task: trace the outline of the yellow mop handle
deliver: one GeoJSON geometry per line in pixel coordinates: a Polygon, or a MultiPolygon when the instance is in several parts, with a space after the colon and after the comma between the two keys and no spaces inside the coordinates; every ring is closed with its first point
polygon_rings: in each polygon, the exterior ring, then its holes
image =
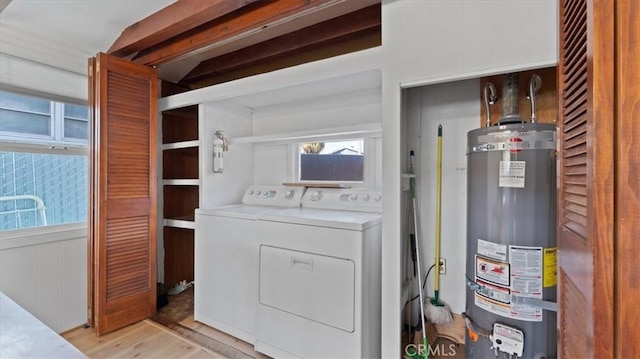
{"type": "Polygon", "coordinates": [[[436,268],[434,288],[435,292],[439,293],[439,276],[440,248],[441,226],[441,202],[442,168],[442,126],[438,125],[437,152],[437,177],[436,210],[436,235],[435,264],[436,268]]]}

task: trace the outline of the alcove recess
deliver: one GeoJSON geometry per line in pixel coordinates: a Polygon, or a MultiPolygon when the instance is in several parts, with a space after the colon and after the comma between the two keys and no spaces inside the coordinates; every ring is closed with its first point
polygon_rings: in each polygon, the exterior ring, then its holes
{"type": "MultiPolygon", "coordinates": [[[[540,75],[542,82],[541,87],[536,97],[536,112],[537,122],[542,123],[556,123],[558,117],[557,82],[556,67],[543,68],[519,72],[518,81],[518,96],[519,100],[518,107],[521,118],[528,122],[531,116],[531,105],[530,101],[526,96],[528,92],[530,79],[533,74],[540,75]]],[[[486,112],[484,106],[483,90],[486,82],[490,81],[496,88],[498,99],[497,103],[490,107],[491,115],[491,124],[494,125],[501,116],[502,108],[502,79],[503,75],[495,75],[481,78],[479,91],[481,116],[480,117],[480,126],[484,128],[486,120],[486,112]]]]}
{"type": "MultiPolygon", "coordinates": [[[[198,106],[194,105],[162,112],[163,210],[164,281],[165,288],[170,289],[182,280],[190,281],[194,280],[194,210],[199,207],[199,167],[198,150],[199,145],[198,132],[198,106]]],[[[175,85],[163,81],[162,86],[162,97],[181,92],[175,85]]]]}

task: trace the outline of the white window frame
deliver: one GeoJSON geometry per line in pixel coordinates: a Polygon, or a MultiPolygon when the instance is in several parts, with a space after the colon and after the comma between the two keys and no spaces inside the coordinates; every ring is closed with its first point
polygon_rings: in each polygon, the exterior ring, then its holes
{"type": "MultiPolygon", "coordinates": [[[[49,101],[50,107],[50,113],[46,114],[32,111],[25,111],[8,107],[4,109],[18,112],[45,115],[49,115],[50,127],[51,131],[49,136],[16,132],[4,131],[0,131],[0,144],[3,150],[11,144],[17,144],[18,147],[22,148],[26,145],[44,146],[51,149],[60,149],[87,148],[89,139],[80,139],[64,137],[64,103],[46,99],[39,96],[40,99],[49,101]]],[[[79,118],[71,117],[67,118],[78,120],[85,120],[79,118]]],[[[30,96],[14,93],[15,94],[21,96],[29,97],[30,96]]],[[[87,125],[89,125],[89,118],[87,118],[87,125]]],[[[23,149],[22,152],[26,152],[29,150],[23,149]]]]}
{"type": "Polygon", "coordinates": [[[364,148],[363,181],[300,181],[300,156],[301,152],[300,148],[301,144],[311,142],[318,142],[313,140],[306,140],[294,143],[288,145],[289,160],[288,177],[290,182],[297,183],[302,183],[309,182],[347,185],[353,188],[377,188],[375,169],[376,171],[377,156],[376,143],[379,138],[375,137],[367,137],[345,138],[323,138],[322,142],[358,140],[362,140],[364,148]]]}
{"type": "MultiPolygon", "coordinates": [[[[71,144],[77,144],[84,145],[88,144],[89,138],[85,139],[82,139],[70,137],[65,137],[64,132],[65,120],[70,119],[79,121],[83,121],[87,123],[88,127],[90,118],[84,119],[71,116],[65,116],[64,111],[64,103],[55,103],[61,107],[59,109],[60,113],[60,126],[58,126],[60,129],[59,137],[63,142],[71,144]]],[[[89,130],[87,133],[89,134],[89,130]]]]}
{"type": "MultiPolygon", "coordinates": [[[[72,155],[89,156],[89,140],[75,139],[70,140],[63,137],[64,133],[64,103],[46,99],[50,102],[51,110],[50,118],[51,124],[51,136],[35,135],[4,131],[0,131],[0,151],[5,152],[16,152],[37,153],[61,155],[72,155]]],[[[5,230],[1,230],[0,233],[2,238],[1,243],[7,236],[14,237],[20,237],[28,235],[50,235],[54,233],[65,232],[70,229],[87,228],[87,222],[71,222],[61,224],[24,228],[5,230]]],[[[89,125],[89,118],[86,123],[89,125]]],[[[16,111],[26,112],[21,110],[16,111]]]]}
{"type": "Polygon", "coordinates": [[[22,109],[17,109],[9,107],[6,107],[2,109],[18,112],[30,114],[45,115],[49,116],[50,133],[49,135],[29,134],[20,132],[0,131],[0,141],[8,140],[12,140],[24,142],[42,142],[53,141],[55,137],[54,138],[55,129],[54,116],[55,106],[53,101],[49,101],[50,112],[48,114],[39,112],[31,111],[26,111],[22,109]]]}

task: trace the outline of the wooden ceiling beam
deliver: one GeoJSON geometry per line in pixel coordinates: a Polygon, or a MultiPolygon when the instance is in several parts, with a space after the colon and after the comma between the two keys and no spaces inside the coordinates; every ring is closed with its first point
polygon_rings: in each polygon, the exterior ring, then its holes
{"type": "Polygon", "coordinates": [[[184,83],[197,81],[203,78],[216,75],[263,62],[269,61],[312,48],[326,45],[333,42],[341,41],[350,37],[356,36],[364,31],[379,28],[381,24],[381,7],[379,3],[360,10],[352,12],[324,22],[304,28],[300,30],[226,54],[204,61],[195,68],[179,82],[184,83]]]}
{"type": "Polygon", "coordinates": [[[107,53],[121,57],[125,57],[174,37],[182,34],[199,26],[224,16],[257,1],[258,0],[179,0],[144,19],[127,27],[109,49],[107,53]]]}
{"type": "Polygon", "coordinates": [[[185,57],[190,54],[203,51],[217,43],[229,40],[245,34],[250,34],[295,17],[300,14],[331,3],[338,3],[343,0],[270,0],[256,2],[261,5],[239,10],[242,14],[235,16],[230,16],[210,22],[188,32],[141,51],[132,59],[135,63],[157,66],[185,57]]]}

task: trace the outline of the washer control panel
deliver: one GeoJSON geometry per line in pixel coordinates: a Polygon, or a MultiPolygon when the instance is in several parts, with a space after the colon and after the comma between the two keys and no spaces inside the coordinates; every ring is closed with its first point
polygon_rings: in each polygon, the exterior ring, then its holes
{"type": "Polygon", "coordinates": [[[302,207],[309,208],[330,209],[382,213],[382,193],[380,190],[362,189],[322,188],[308,188],[302,200],[302,207]]]}
{"type": "Polygon", "coordinates": [[[300,207],[302,198],[305,191],[305,187],[266,186],[254,185],[248,188],[245,192],[242,199],[242,204],[266,205],[277,206],[296,207],[300,207]]]}

